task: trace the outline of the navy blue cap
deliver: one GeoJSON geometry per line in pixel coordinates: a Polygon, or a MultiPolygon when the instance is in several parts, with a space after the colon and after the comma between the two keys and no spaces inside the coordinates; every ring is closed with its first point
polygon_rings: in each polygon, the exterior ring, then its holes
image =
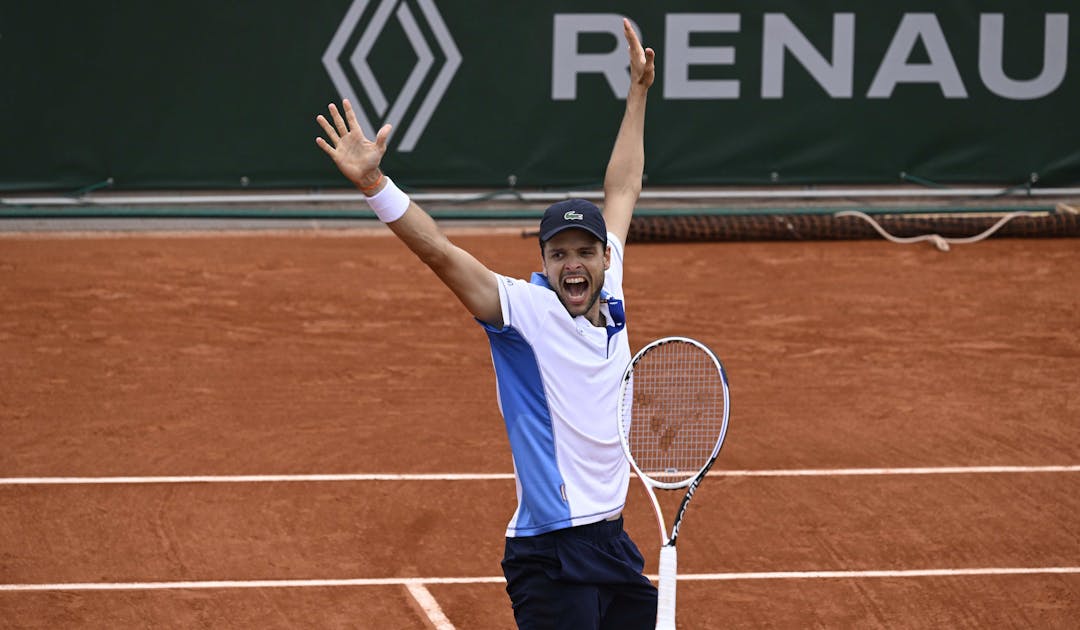
{"type": "Polygon", "coordinates": [[[607,243],[607,234],[606,225],[601,211],[596,205],[585,199],[575,198],[558,202],[546,209],[540,223],[539,238],[541,244],[565,229],[575,228],[587,231],[603,243],[607,243]]]}

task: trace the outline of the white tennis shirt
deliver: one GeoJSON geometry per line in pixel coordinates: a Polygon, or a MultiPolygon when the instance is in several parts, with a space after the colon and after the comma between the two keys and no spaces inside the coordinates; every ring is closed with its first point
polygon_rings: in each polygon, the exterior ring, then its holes
{"type": "Polygon", "coordinates": [[[611,256],[602,291],[601,311],[608,325],[596,328],[583,316],[571,317],[543,275],[534,273],[531,282],[497,275],[504,327],[500,330],[482,323],[489,337],[497,384],[498,401],[505,423],[514,461],[518,505],[505,533],[509,537],[530,536],[568,527],[596,522],[621,512],[625,503],[629,481],[629,467],[621,448],[617,424],[617,410],[621,377],[631,357],[622,306],[623,246],[614,235],[608,234],[611,256]]]}

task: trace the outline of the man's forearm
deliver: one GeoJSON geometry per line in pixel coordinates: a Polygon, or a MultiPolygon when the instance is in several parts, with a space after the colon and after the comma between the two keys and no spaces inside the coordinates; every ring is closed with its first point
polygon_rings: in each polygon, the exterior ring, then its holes
{"type": "Polygon", "coordinates": [[[415,202],[411,202],[408,210],[399,220],[386,224],[390,229],[420,260],[430,267],[437,267],[443,264],[450,243],[444,234],[430,215],[415,202]]]}
{"type": "Polygon", "coordinates": [[[644,163],[643,131],[648,88],[632,84],[627,96],[625,111],[605,174],[604,187],[606,195],[617,193],[638,195],[641,189],[644,163]]]}

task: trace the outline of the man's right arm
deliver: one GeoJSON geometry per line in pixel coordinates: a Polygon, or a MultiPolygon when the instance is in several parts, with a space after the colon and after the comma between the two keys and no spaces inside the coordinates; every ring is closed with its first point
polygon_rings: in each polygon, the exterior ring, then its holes
{"type": "Polygon", "coordinates": [[[316,142],[334,161],[340,171],[370,199],[384,193],[407,205],[402,213],[386,218],[380,215],[394,234],[428,266],[458,298],[470,313],[479,320],[495,327],[502,327],[502,312],[496,275],[468,252],[453,244],[424,210],[397,190],[393,183],[383,175],[379,167],[390,131],[389,124],[380,129],[374,141],[368,140],[361,130],[349,101],[343,101],[344,119],[332,103],[329,108],[333,124],[321,115],[316,119],[329,139],[317,138],[316,142]]]}

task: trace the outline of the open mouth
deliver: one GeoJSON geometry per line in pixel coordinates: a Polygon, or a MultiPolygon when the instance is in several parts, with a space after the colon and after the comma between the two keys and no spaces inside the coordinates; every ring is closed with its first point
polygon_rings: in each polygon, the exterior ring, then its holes
{"type": "Polygon", "coordinates": [[[589,287],[589,282],[587,278],[582,276],[570,276],[564,278],[562,282],[563,291],[569,301],[576,305],[583,304],[587,298],[589,287]]]}

